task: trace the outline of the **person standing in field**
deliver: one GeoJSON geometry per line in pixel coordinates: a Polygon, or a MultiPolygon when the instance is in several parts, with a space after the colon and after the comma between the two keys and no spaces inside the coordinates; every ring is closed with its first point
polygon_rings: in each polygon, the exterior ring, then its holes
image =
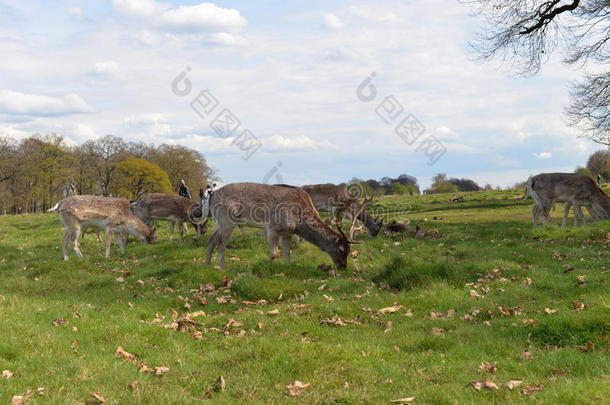
{"type": "Polygon", "coordinates": [[[191,195],[188,187],[186,184],[184,179],[182,179],[180,185],[178,192],[179,195],[186,198],[191,199],[191,195]]]}

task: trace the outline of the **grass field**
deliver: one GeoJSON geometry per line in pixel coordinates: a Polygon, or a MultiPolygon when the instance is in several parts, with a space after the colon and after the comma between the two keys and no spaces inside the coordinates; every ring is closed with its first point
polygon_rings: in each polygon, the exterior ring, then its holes
{"type": "Polygon", "coordinates": [[[266,261],[266,245],[258,230],[235,231],[228,249],[227,270],[204,266],[204,247],[210,230],[201,243],[170,241],[163,231],[156,246],[130,243],[124,256],[114,247],[111,259],[103,259],[103,245],[87,234],[81,248],[86,258],[60,261],[62,231],[56,214],[0,217],[0,371],[8,370],[0,380],[0,403],[9,403],[14,395],[26,396],[28,403],[70,404],[103,402],[108,404],[235,403],[380,404],[413,396],[412,404],[528,403],[541,404],[607,404],[610,396],[609,222],[601,222],[577,228],[531,227],[530,204],[511,192],[465,193],[463,203],[448,203],[449,195],[381,198],[380,206],[387,209],[410,207],[411,212],[400,217],[423,225],[426,238],[384,234],[353,247],[347,270],[337,272],[317,268],[333,261],[315,246],[294,243],[291,266],[266,261]],[[291,396],[286,386],[297,380],[311,385],[297,396],[291,396]],[[472,386],[486,379],[494,382],[498,389],[472,386]],[[520,385],[509,390],[506,382],[520,379],[520,385]],[[120,345],[128,353],[115,354],[120,345]]]}

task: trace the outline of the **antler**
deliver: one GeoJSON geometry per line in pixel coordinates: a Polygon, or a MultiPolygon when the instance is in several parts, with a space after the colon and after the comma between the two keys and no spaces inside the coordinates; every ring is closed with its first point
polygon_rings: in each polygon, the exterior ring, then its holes
{"type": "Polygon", "coordinates": [[[373,204],[373,198],[367,199],[365,195],[364,201],[353,215],[352,218],[352,222],[349,231],[349,237],[346,239],[351,243],[359,243],[354,240],[354,234],[358,231],[362,230],[364,228],[364,224],[357,227],[356,225],[356,221],[360,215],[368,206],[373,204]]]}

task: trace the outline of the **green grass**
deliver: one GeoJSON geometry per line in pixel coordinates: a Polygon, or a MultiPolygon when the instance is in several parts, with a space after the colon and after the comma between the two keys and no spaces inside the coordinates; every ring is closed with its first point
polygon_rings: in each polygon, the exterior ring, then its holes
{"type": "Polygon", "coordinates": [[[235,231],[227,252],[227,270],[203,265],[206,235],[201,243],[170,241],[163,231],[156,246],[130,243],[124,256],[114,247],[110,260],[102,258],[103,246],[89,234],[81,244],[85,258],[61,262],[61,229],[56,215],[28,215],[0,218],[0,370],[10,370],[15,376],[0,380],[0,403],[8,403],[13,396],[44,386],[44,396],[33,395],[29,403],[66,404],[93,401],[92,392],[100,392],[109,404],[235,403],[382,404],[397,398],[415,396],[415,404],[533,403],[540,404],[604,404],[610,396],[610,340],[608,221],[577,228],[531,227],[530,202],[518,200],[519,192],[463,193],[464,203],[449,203],[450,195],[380,198],[380,209],[410,209],[395,216],[422,225],[428,234],[424,239],[384,234],[354,246],[347,270],[336,273],[317,268],[332,261],[326,254],[308,243],[293,244],[292,265],[266,261],[267,248],[259,230],[235,231]],[[172,323],[172,313],[178,316],[197,311],[206,312],[184,331],[162,327],[172,323]],[[159,376],[138,372],[138,362],[171,368],[167,374],[159,376]],[[291,398],[284,387],[296,379],[312,385],[299,396],[291,398]],[[501,389],[477,392],[468,382],[492,379],[501,389]],[[138,357],[134,362],[124,361],[114,355],[118,345],[138,357]],[[496,362],[499,370],[492,375],[478,369],[481,362],[496,362]],[[344,326],[323,325],[322,321],[337,316],[350,323],[344,326]],[[519,392],[524,386],[541,384],[543,389],[528,396],[519,392]],[[503,387],[509,379],[522,379],[524,385],[512,391],[503,387]],[[455,316],[431,320],[429,313],[455,310],[455,316]],[[377,310],[397,304],[404,307],[393,314],[378,314],[377,310]],[[215,379],[222,375],[226,381],[225,391],[216,389],[215,379]],[[575,301],[585,303],[584,311],[574,311],[575,301]],[[530,359],[520,358],[525,349],[533,352],[530,359]],[[140,382],[135,391],[128,387],[133,381],[140,382]],[[239,323],[226,327],[231,318],[239,323]],[[471,289],[483,298],[471,297],[471,289]],[[277,308],[279,315],[267,314],[277,308]],[[558,311],[549,315],[546,308],[558,311]]]}

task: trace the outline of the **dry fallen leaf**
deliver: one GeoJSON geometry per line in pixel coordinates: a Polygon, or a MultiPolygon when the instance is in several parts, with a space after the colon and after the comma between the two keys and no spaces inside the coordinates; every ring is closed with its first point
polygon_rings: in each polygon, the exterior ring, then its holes
{"type": "Polygon", "coordinates": [[[9,370],[3,370],[1,375],[3,379],[8,379],[12,378],[14,374],[9,370]]]}
{"type": "Polygon", "coordinates": [[[132,354],[126,351],[122,346],[118,346],[115,352],[115,355],[129,361],[135,360],[135,355],[132,354]]]}
{"type": "Polygon", "coordinates": [[[402,309],[404,307],[403,306],[399,304],[395,304],[395,305],[388,307],[382,308],[377,311],[380,314],[387,314],[394,313],[402,309]]]}
{"type": "Polygon", "coordinates": [[[552,314],[557,312],[559,310],[555,309],[545,308],[544,311],[546,314],[552,314]]]}
{"type": "Polygon", "coordinates": [[[555,368],[551,370],[552,374],[555,375],[560,376],[564,376],[568,375],[568,372],[564,371],[566,370],[558,369],[555,368]]]}
{"type": "Polygon", "coordinates": [[[542,385],[538,385],[532,386],[533,385],[529,385],[519,391],[521,394],[527,396],[532,394],[533,393],[538,392],[542,390],[542,385]]]}
{"type": "Polygon", "coordinates": [[[155,375],[159,375],[157,376],[163,375],[169,373],[170,369],[169,367],[159,366],[160,367],[155,367],[153,373],[155,375]]]}
{"type": "Polygon", "coordinates": [[[488,373],[492,373],[492,374],[496,372],[498,368],[496,363],[494,363],[482,362],[479,367],[479,369],[483,371],[488,373]]]}
{"type": "Polygon", "coordinates": [[[271,316],[275,316],[279,315],[279,309],[275,309],[270,311],[269,312],[268,310],[267,315],[271,316]]]}
{"type": "Polygon", "coordinates": [[[297,396],[299,395],[308,388],[310,387],[310,384],[301,382],[301,381],[296,380],[292,383],[287,385],[286,388],[288,391],[289,395],[293,396],[297,396]]]}
{"type": "Polygon", "coordinates": [[[475,290],[470,290],[469,292],[469,296],[476,299],[479,299],[484,298],[475,290]]]}
{"type": "Polygon", "coordinates": [[[218,376],[216,380],[216,385],[215,390],[218,391],[224,391],[226,388],[226,382],[223,376],[218,376]]]}
{"type": "Polygon", "coordinates": [[[523,382],[522,380],[514,379],[513,379],[509,381],[504,385],[509,389],[512,390],[517,387],[521,385],[523,382]]]}
{"type": "Polygon", "coordinates": [[[136,380],[129,384],[130,391],[131,389],[132,391],[137,389],[140,383],[138,383],[140,382],[136,380]]]}
{"type": "Polygon", "coordinates": [[[526,359],[530,359],[533,355],[532,351],[526,350],[525,351],[521,353],[520,358],[525,360],[526,359]]]}
{"type": "Polygon", "coordinates": [[[574,312],[575,311],[581,311],[585,309],[585,305],[583,302],[579,301],[573,301],[572,303],[574,312]]]}
{"type": "Polygon", "coordinates": [[[493,389],[496,390],[500,388],[492,381],[490,380],[484,380],[482,381],[473,381],[469,383],[471,386],[477,390],[489,389],[493,389]]]}
{"type": "Polygon", "coordinates": [[[105,399],[103,395],[98,392],[93,392],[92,394],[91,392],[91,397],[95,398],[99,403],[103,404],[105,403],[105,399]]]}
{"type": "Polygon", "coordinates": [[[593,351],[593,350],[595,347],[594,343],[590,341],[587,341],[586,346],[576,346],[576,349],[582,352],[588,352],[593,351]]]}
{"type": "Polygon", "coordinates": [[[446,330],[442,328],[439,328],[436,327],[432,328],[432,334],[435,335],[441,335],[447,332],[446,331],[446,330]]]}
{"type": "Polygon", "coordinates": [[[392,400],[390,400],[390,403],[394,403],[399,404],[406,405],[415,400],[415,397],[407,397],[398,399],[392,400]]]}

